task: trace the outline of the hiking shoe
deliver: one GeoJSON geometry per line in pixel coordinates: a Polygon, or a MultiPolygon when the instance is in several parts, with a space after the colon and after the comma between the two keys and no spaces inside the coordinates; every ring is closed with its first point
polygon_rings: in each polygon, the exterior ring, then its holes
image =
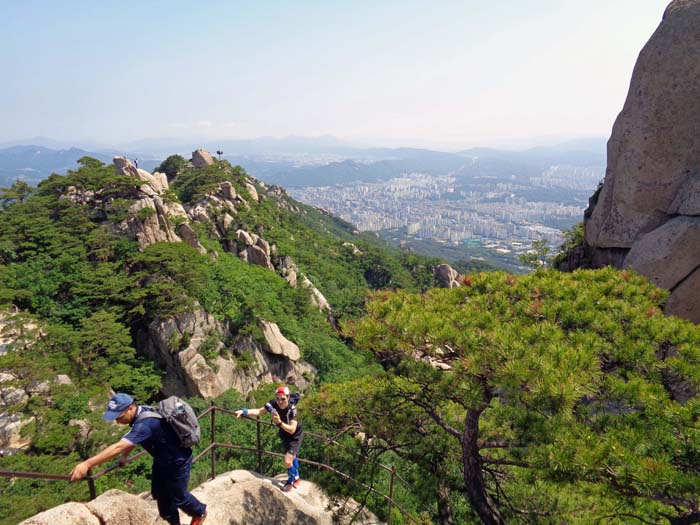
{"type": "Polygon", "coordinates": [[[284,492],[288,492],[292,490],[294,486],[293,487],[293,483],[287,482],[282,488],[281,490],[284,492]]]}
{"type": "Polygon", "coordinates": [[[191,521],[190,525],[202,525],[205,521],[205,520],[207,516],[206,510],[204,514],[204,515],[200,517],[193,517],[191,521]]]}
{"type": "Polygon", "coordinates": [[[298,477],[292,484],[292,485],[294,488],[298,488],[300,485],[301,481],[298,477]]]}

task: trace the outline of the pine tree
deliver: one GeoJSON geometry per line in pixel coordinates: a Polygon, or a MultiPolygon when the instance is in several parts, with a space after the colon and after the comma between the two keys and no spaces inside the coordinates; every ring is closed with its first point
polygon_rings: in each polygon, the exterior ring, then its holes
{"type": "MultiPolygon", "coordinates": [[[[655,522],[666,515],[670,523],[694,523],[700,518],[694,502],[700,482],[697,470],[700,403],[693,395],[700,380],[700,327],[661,314],[666,294],[634,274],[609,269],[565,274],[545,270],[521,278],[498,273],[474,275],[461,289],[434,289],[422,295],[399,292],[382,292],[375,294],[361,323],[345,325],[357,345],[374,351],[388,371],[384,403],[390,403],[387,414],[418,410],[437,432],[426,439],[438,445],[447,436],[460,460],[465,494],[474,511],[484,524],[501,524],[523,515],[538,523],[541,515],[555,516],[558,508],[573,508],[587,516],[605,514],[622,523],[626,515],[655,522]],[[559,485],[563,493],[538,502],[539,508],[531,506],[532,494],[528,488],[553,484],[559,485]],[[594,504],[583,496],[592,491],[602,496],[594,504]]],[[[359,414],[371,429],[379,423],[370,411],[359,414]]],[[[402,431],[394,431],[391,440],[400,436],[402,431]]],[[[395,425],[407,424],[396,417],[395,425]]]]}

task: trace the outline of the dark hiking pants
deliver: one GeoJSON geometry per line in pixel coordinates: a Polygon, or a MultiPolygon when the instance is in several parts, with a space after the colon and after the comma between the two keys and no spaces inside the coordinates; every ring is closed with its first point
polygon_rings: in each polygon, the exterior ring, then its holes
{"type": "Polygon", "coordinates": [[[190,516],[202,516],[207,508],[187,490],[192,462],[190,458],[181,464],[163,465],[153,465],[152,472],[151,493],[157,503],[159,515],[171,525],[180,525],[178,509],[190,516]]]}

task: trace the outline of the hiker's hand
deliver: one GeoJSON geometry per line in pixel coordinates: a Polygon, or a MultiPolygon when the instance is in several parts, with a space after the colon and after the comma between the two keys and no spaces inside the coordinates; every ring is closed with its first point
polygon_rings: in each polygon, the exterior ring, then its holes
{"type": "Polygon", "coordinates": [[[272,419],[273,423],[277,425],[281,424],[281,420],[279,414],[275,412],[272,416],[272,419]]]}
{"type": "Polygon", "coordinates": [[[90,467],[86,462],[81,462],[73,468],[70,474],[70,481],[77,481],[85,477],[90,467]]]}

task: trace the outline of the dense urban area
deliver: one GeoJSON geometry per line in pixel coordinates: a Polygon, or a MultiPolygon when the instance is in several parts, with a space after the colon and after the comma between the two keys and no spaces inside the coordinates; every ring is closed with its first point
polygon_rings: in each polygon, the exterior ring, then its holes
{"type": "Polygon", "coordinates": [[[523,180],[513,176],[512,181],[491,177],[475,177],[465,182],[452,175],[438,176],[421,173],[407,173],[391,180],[371,183],[355,183],[323,187],[308,187],[289,191],[296,199],[328,211],[355,225],[361,231],[379,231],[395,230],[406,238],[428,239],[441,243],[479,247],[516,257],[530,249],[532,241],[544,238],[554,249],[561,244],[564,230],[581,220],[588,199],[603,176],[602,168],[590,167],[552,166],[537,176],[523,180]]]}

